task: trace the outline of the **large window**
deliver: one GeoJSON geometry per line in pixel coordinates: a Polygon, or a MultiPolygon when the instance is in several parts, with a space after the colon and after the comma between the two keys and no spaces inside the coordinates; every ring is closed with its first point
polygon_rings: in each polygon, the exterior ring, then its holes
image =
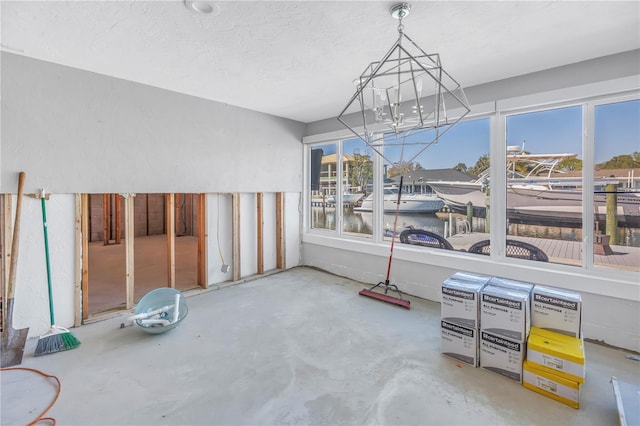
{"type": "Polygon", "coordinates": [[[342,142],[342,209],[342,225],[343,233],[356,236],[373,237],[373,218],[372,209],[374,196],[373,191],[373,152],[361,139],[352,139],[342,142]]]}
{"type": "Polygon", "coordinates": [[[629,101],[596,105],[594,111],[594,167],[593,171],[594,187],[594,265],[636,270],[640,269],[640,99],[629,101]]]}
{"type": "Polygon", "coordinates": [[[336,216],[335,199],[337,188],[337,143],[312,146],[310,158],[311,162],[309,169],[310,173],[310,196],[311,228],[336,230],[336,216]]]}
{"type": "Polygon", "coordinates": [[[374,223],[379,216],[380,225],[377,239],[389,241],[395,233],[400,243],[432,248],[465,250],[479,240],[488,240],[489,227],[486,216],[486,204],[489,195],[487,181],[490,145],[489,118],[461,122],[446,132],[433,144],[434,133],[407,136],[403,143],[383,144],[372,149],[359,139],[349,139],[329,144],[310,145],[310,171],[311,228],[335,230],[340,229],[343,235],[373,238],[374,223]],[[374,182],[377,178],[381,183],[376,194],[374,182]],[[335,209],[341,202],[342,208],[335,209]]]}
{"type": "Polygon", "coordinates": [[[450,250],[456,254],[485,255],[502,262],[545,262],[572,269],[609,267],[624,271],[640,271],[640,100],[635,97],[615,100],[588,101],[555,107],[528,109],[516,106],[510,111],[495,112],[490,117],[466,120],[449,129],[432,143],[434,133],[390,138],[404,143],[383,143],[373,149],[356,138],[317,143],[308,146],[311,160],[310,229],[327,230],[337,236],[364,237],[376,243],[387,243],[395,236],[397,246],[420,250],[450,250]]]}
{"type": "Polygon", "coordinates": [[[574,265],[581,265],[582,217],[583,210],[582,205],[582,106],[572,106],[508,116],[506,122],[506,213],[507,222],[506,256],[574,265]]]}
{"type": "MultiPolygon", "coordinates": [[[[483,177],[489,166],[489,118],[463,122],[451,128],[443,128],[438,136],[432,131],[406,136],[401,143],[391,143],[382,147],[384,160],[384,228],[387,238],[393,235],[396,207],[398,207],[398,223],[396,233],[402,243],[431,248],[455,250],[466,250],[479,239],[488,239],[485,209],[487,195],[484,191],[483,177]],[[402,192],[398,206],[398,192],[402,181],[402,192]]],[[[391,139],[399,139],[394,135],[391,139]]]]}

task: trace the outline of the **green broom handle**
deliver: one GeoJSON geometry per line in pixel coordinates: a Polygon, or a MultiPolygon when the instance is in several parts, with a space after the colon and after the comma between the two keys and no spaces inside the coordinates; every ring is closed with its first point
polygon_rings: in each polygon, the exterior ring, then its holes
{"type": "Polygon", "coordinates": [[[49,300],[49,309],[51,326],[55,325],[53,305],[53,300],[51,280],[50,262],[49,253],[48,238],[48,234],[47,230],[48,228],[46,214],[45,198],[43,192],[41,199],[42,213],[44,236],[45,253],[46,261],[47,277],[49,300]]]}

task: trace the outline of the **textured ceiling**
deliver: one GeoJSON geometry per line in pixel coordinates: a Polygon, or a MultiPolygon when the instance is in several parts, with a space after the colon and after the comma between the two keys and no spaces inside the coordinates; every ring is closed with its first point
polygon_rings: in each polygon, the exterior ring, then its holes
{"type": "MultiPolygon", "coordinates": [[[[1,5],[1,46],[5,51],[167,89],[305,122],[338,116],[355,89],[351,83],[370,62],[381,59],[397,38],[397,22],[388,13],[394,1],[250,1],[214,2],[218,14],[198,15],[189,11],[182,1],[3,1],[1,5]]],[[[411,15],[404,20],[405,31],[426,53],[439,53],[445,69],[465,87],[606,55],[640,48],[640,2],[586,1],[413,1],[411,15]]]]}

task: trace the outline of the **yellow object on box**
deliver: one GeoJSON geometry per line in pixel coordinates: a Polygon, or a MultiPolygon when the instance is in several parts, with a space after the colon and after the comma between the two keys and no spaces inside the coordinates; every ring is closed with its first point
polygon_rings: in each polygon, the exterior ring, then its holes
{"type": "Polygon", "coordinates": [[[580,390],[580,383],[560,376],[538,368],[533,364],[526,360],[523,365],[523,386],[528,389],[575,408],[579,408],[580,390]]]}
{"type": "Polygon", "coordinates": [[[585,367],[584,346],[582,338],[577,338],[535,327],[531,327],[530,334],[527,343],[527,359],[534,368],[540,369],[576,382],[584,383],[585,379],[585,367]]]}

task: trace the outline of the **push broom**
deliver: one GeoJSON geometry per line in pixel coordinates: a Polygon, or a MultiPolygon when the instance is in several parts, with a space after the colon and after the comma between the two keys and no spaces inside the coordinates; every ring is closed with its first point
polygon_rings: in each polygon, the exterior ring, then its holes
{"type": "Polygon", "coordinates": [[[376,299],[388,303],[394,304],[410,310],[410,301],[402,298],[402,293],[395,284],[390,284],[390,275],[393,256],[394,245],[396,234],[397,226],[403,183],[403,176],[401,176],[395,215],[392,239],[386,277],[385,281],[380,282],[369,289],[364,289],[359,292],[360,295],[376,299]],[[393,289],[398,293],[399,297],[394,297],[387,294],[389,289],[393,289]],[[384,293],[380,293],[373,290],[379,287],[384,288],[384,293]]]}
{"type": "Polygon", "coordinates": [[[44,236],[44,240],[46,264],[50,321],[51,326],[49,330],[39,338],[35,351],[34,356],[38,356],[73,349],[79,346],[80,342],[68,329],[55,325],[52,290],[51,279],[51,274],[48,239],[48,230],[46,214],[45,195],[44,189],[42,189],[39,194],[41,202],[44,236]]]}

